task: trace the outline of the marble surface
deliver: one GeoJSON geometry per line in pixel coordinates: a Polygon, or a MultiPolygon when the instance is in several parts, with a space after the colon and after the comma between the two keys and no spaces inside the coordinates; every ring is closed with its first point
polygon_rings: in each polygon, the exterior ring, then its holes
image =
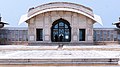
{"type": "Polygon", "coordinates": [[[116,51],[112,50],[113,51],[103,50],[96,50],[92,49],[93,48],[117,48],[119,49],[119,46],[113,46],[115,47],[111,46],[63,46],[63,47],[59,49],[58,46],[22,46],[18,45],[20,46],[12,45],[13,46],[9,45],[7,46],[0,46],[0,59],[69,59],[84,58],[119,58],[120,56],[120,51],[116,51]],[[65,48],[83,48],[86,50],[62,50],[65,48]],[[87,50],[86,48],[91,48],[91,49],[91,50],[87,50]],[[44,50],[45,48],[47,50],[44,50]],[[43,50],[41,50],[42,48],[43,50]]]}
{"type": "Polygon", "coordinates": [[[95,50],[91,51],[87,51],[75,50],[74,51],[70,50],[31,50],[23,51],[20,50],[16,51],[0,51],[0,59],[6,58],[4,59],[69,59],[84,58],[119,58],[120,56],[120,51],[93,51],[95,50]]]}

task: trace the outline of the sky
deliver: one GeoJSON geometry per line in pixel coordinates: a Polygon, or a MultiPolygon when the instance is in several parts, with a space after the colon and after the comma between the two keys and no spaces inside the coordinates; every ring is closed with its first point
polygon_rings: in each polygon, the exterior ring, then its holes
{"type": "Polygon", "coordinates": [[[26,14],[29,8],[38,6],[46,3],[55,2],[70,2],[79,4],[89,7],[93,10],[94,14],[96,14],[100,16],[101,16],[103,25],[102,27],[101,25],[96,23],[95,25],[94,23],[94,28],[115,28],[115,26],[111,24],[114,22],[116,22],[120,19],[118,19],[120,16],[120,0],[1,0],[0,3],[0,12],[2,17],[2,21],[6,21],[5,22],[9,23],[9,25],[5,27],[27,27],[27,23],[24,23],[20,25],[18,25],[19,20],[21,16],[21,15],[26,14]]]}

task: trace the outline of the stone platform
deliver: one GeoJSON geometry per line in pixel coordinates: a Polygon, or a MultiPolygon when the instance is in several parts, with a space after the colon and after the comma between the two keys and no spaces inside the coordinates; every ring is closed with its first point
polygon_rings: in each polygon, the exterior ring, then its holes
{"type": "Polygon", "coordinates": [[[73,46],[63,46],[62,48],[58,48],[58,46],[0,46],[0,65],[41,65],[43,66],[48,65],[52,66],[52,65],[54,66],[61,65],[65,66],[70,65],[76,66],[79,65],[77,66],[84,65],[100,65],[98,64],[103,65],[117,65],[119,64],[120,52],[118,49],[120,49],[119,46],[113,46],[115,47],[111,46],[108,47],[104,46],[81,46],[81,50],[79,45],[78,47],[77,46],[71,47],[73,46]],[[78,48],[80,49],[75,50],[75,48],[78,48]],[[100,49],[98,50],[99,49],[94,49],[96,48],[95,47],[100,49]],[[104,49],[104,50],[101,49],[105,48],[104,49]],[[89,51],[88,49],[89,47],[89,51]],[[118,50],[115,50],[116,49],[118,50]]]}

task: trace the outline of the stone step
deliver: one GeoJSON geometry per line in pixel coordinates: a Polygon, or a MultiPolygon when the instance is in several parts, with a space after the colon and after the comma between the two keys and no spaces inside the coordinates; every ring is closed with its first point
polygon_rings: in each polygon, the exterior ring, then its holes
{"type": "Polygon", "coordinates": [[[117,65],[118,64],[119,58],[82,58],[80,59],[0,59],[0,64],[113,64],[117,65]]]}
{"type": "Polygon", "coordinates": [[[25,46],[21,45],[23,46],[19,45],[7,45],[5,46],[0,46],[0,50],[60,50],[58,49],[63,50],[98,50],[105,51],[103,50],[108,51],[120,51],[120,46],[73,46],[61,45],[47,46],[25,46]]]}

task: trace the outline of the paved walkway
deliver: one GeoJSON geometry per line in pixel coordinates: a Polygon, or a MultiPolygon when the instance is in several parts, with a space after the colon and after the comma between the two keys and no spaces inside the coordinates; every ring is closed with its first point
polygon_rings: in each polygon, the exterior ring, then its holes
{"type": "Polygon", "coordinates": [[[59,58],[57,57],[62,58],[99,58],[97,57],[102,58],[108,58],[113,57],[117,58],[115,57],[119,58],[120,56],[120,51],[113,50],[116,49],[120,49],[120,46],[113,46],[115,45],[111,46],[63,46],[63,48],[62,49],[58,49],[58,46],[22,46],[18,45],[20,46],[12,45],[14,46],[9,45],[7,46],[0,46],[0,58],[59,58]],[[114,49],[112,50],[96,50],[98,49],[114,49]],[[79,50],[73,50],[76,48],[78,49],[79,47],[79,50]],[[67,50],[67,49],[71,49],[72,50],[67,50]],[[80,49],[85,49],[83,50],[80,49]],[[87,50],[88,49],[90,50],[87,50]]]}
{"type": "Polygon", "coordinates": [[[46,59],[50,59],[48,58],[52,59],[56,59],[54,58],[59,59],[64,58],[62,59],[67,58],[65,59],[69,58],[67,59],[74,58],[119,58],[120,56],[120,51],[97,51],[93,50],[91,51],[87,51],[73,50],[33,50],[23,51],[17,50],[19,51],[0,51],[0,59],[7,58],[13,58],[22,59],[26,58],[31,59],[31,58],[34,59],[44,59],[42,58],[46,59]]]}
{"type": "MultiPolygon", "coordinates": [[[[98,50],[102,51],[100,50],[113,51],[120,51],[120,45],[113,45],[107,46],[108,45],[103,45],[97,46],[99,45],[95,46],[97,45],[93,46],[95,45],[91,46],[69,46],[65,45],[61,48],[59,49],[66,50],[98,50]]],[[[59,46],[55,45],[57,46],[53,45],[55,46],[31,46],[17,45],[0,45],[0,50],[58,50],[59,48],[59,46]]]]}
{"type": "MultiPolygon", "coordinates": [[[[12,46],[8,45],[10,46],[0,46],[0,60],[5,59],[89,59],[100,58],[98,59],[102,58],[100,59],[107,58],[105,59],[110,58],[120,58],[120,51],[118,50],[112,50],[115,49],[120,49],[120,46],[63,46],[63,48],[58,49],[58,46],[12,46]],[[113,49],[109,51],[110,50],[96,50],[99,49],[104,49],[102,48],[107,49],[113,49]],[[74,50],[75,48],[79,48],[79,50],[74,50]],[[84,49],[85,50],[81,50],[80,48],[84,49]],[[91,49],[89,50],[86,49],[91,49]],[[94,48],[96,49],[93,49],[94,48]]],[[[81,67],[79,66],[71,66],[74,67],[81,67]]],[[[90,67],[90,66],[81,66],[84,67],[90,67]]],[[[99,67],[105,67],[107,66],[98,66],[99,67]]],[[[112,66],[111,67],[118,67],[120,66],[112,66]]],[[[54,67],[60,67],[58,66],[51,66],[54,67]]],[[[91,67],[94,67],[92,65],[91,67]]],[[[110,67],[110,66],[108,66],[106,67],[110,67]]],[[[37,60],[32,60],[35,61],[37,60]]],[[[38,66],[33,66],[36,67],[38,66]]],[[[50,66],[45,66],[48,67],[50,66]]],[[[63,65],[62,67],[64,67],[63,65]]],[[[71,67],[70,65],[69,67],[71,67]]],[[[97,67],[96,65],[95,67],[97,67]]]]}

